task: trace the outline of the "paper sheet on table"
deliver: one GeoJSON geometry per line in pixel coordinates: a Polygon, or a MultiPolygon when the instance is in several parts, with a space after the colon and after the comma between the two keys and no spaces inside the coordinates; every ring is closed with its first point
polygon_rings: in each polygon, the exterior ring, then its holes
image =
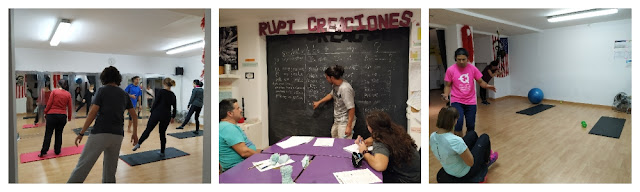
{"type": "Polygon", "coordinates": [[[296,146],[306,143],[310,142],[315,137],[309,136],[293,136],[288,139],[284,141],[275,144],[284,149],[285,149],[296,146]]]}
{"type": "Polygon", "coordinates": [[[257,162],[252,162],[254,166],[257,165],[259,165],[255,167],[261,172],[262,172],[275,168],[289,164],[296,162],[290,158],[286,163],[283,164],[277,163],[275,165],[271,165],[271,160],[269,159],[266,160],[265,160],[257,162]]]}
{"type": "MultiPolygon", "coordinates": [[[[356,153],[360,152],[358,150],[358,146],[357,144],[353,144],[343,148],[346,151],[350,153],[356,152],[356,153]]],[[[367,149],[370,151],[374,150],[373,149],[373,146],[369,146],[367,149]]]]}
{"type": "Polygon", "coordinates": [[[317,138],[316,141],[313,146],[330,147],[332,147],[334,142],[334,138],[317,138]]]}
{"type": "Polygon", "coordinates": [[[362,169],[349,171],[337,172],[333,173],[333,174],[339,182],[341,184],[361,184],[378,183],[382,182],[372,171],[367,168],[368,169],[362,169]]]}
{"type": "Polygon", "coordinates": [[[417,110],[421,110],[421,92],[419,91],[414,91],[416,92],[412,92],[407,102],[408,105],[416,109],[417,110]]]}

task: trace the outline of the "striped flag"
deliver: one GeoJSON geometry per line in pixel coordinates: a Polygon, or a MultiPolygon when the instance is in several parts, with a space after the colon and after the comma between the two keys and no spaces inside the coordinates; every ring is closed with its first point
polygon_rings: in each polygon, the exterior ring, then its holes
{"type": "Polygon", "coordinates": [[[502,47],[503,48],[505,52],[505,56],[498,61],[499,62],[498,69],[504,72],[497,77],[505,77],[509,75],[509,70],[508,47],[508,39],[506,38],[499,38],[496,36],[492,36],[493,50],[493,60],[495,60],[499,57],[497,57],[498,47],[502,47]]]}
{"type": "Polygon", "coordinates": [[[25,79],[23,75],[18,75],[16,78],[16,85],[15,89],[16,97],[17,99],[24,98],[26,97],[25,88],[25,83],[26,85],[25,79]]]}
{"type": "Polygon", "coordinates": [[[59,74],[54,74],[53,77],[54,88],[58,88],[59,87],[58,82],[61,78],[61,75],[59,74]]]}

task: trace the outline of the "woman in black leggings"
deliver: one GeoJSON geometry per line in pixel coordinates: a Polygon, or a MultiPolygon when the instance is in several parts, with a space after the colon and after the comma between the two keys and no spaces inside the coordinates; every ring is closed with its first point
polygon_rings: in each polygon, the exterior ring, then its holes
{"type": "Polygon", "coordinates": [[[140,138],[137,143],[132,150],[136,151],[141,145],[149,136],[149,135],[154,128],[159,122],[159,130],[161,146],[160,155],[164,156],[166,145],[166,131],[169,123],[173,123],[176,115],[176,98],[175,94],[171,91],[171,87],[175,86],[175,81],[169,78],[165,78],[162,82],[164,89],[156,90],[155,93],[154,102],[151,109],[151,114],[145,130],[140,138]]]}
{"type": "Polygon", "coordinates": [[[85,89],[85,94],[81,104],[77,107],[76,112],[78,112],[82,107],[86,105],[86,114],[84,114],[88,116],[89,110],[92,104],[92,100],[94,93],[94,86],[95,85],[91,84],[85,89]]]}
{"type": "Polygon", "coordinates": [[[55,136],[54,151],[55,155],[59,155],[61,153],[62,139],[62,135],[67,121],[71,121],[72,107],[72,101],[70,93],[62,88],[68,85],[66,80],[63,79],[58,81],[59,88],[57,88],[51,92],[44,112],[47,124],[46,125],[43,144],[42,145],[41,151],[38,157],[42,157],[46,155],[49,150],[52,136],[55,132],[55,136]]]}
{"type": "Polygon", "coordinates": [[[196,129],[193,134],[199,134],[199,117],[203,104],[203,96],[204,92],[202,88],[203,84],[202,82],[197,79],[193,81],[193,85],[194,89],[192,90],[192,94],[189,102],[188,105],[189,110],[186,117],[185,118],[183,123],[178,127],[175,129],[183,129],[184,126],[190,121],[191,117],[194,113],[195,111],[195,118],[194,116],[195,121],[196,129]]]}

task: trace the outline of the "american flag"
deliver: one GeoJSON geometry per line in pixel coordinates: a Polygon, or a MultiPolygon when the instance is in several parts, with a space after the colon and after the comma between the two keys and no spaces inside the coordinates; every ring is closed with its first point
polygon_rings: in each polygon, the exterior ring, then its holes
{"type": "Polygon", "coordinates": [[[505,56],[498,61],[499,62],[498,69],[504,72],[497,77],[505,77],[509,75],[509,69],[508,60],[509,62],[508,55],[508,39],[506,38],[501,38],[492,35],[493,51],[493,58],[495,61],[498,57],[497,56],[498,47],[500,46],[504,49],[505,53],[505,56]]]}
{"type": "Polygon", "coordinates": [[[16,97],[17,99],[21,98],[25,98],[26,96],[25,90],[25,86],[26,84],[25,79],[23,75],[18,75],[16,78],[16,88],[15,86],[16,97]]]}

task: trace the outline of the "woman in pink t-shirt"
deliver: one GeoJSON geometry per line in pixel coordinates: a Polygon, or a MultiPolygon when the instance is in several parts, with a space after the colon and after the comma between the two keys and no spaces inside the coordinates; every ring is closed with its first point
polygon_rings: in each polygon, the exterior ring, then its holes
{"type": "Polygon", "coordinates": [[[467,132],[475,130],[475,121],[477,105],[475,86],[474,80],[483,88],[491,90],[495,92],[496,88],[492,85],[487,84],[482,78],[482,73],[474,66],[467,62],[468,54],[467,49],[459,48],[455,51],[455,56],[456,64],[449,67],[446,72],[445,79],[446,84],[442,97],[445,101],[449,101],[449,96],[451,96],[450,102],[452,106],[456,108],[459,113],[459,117],[455,127],[454,133],[462,138],[462,125],[464,120],[466,119],[467,132]]]}

